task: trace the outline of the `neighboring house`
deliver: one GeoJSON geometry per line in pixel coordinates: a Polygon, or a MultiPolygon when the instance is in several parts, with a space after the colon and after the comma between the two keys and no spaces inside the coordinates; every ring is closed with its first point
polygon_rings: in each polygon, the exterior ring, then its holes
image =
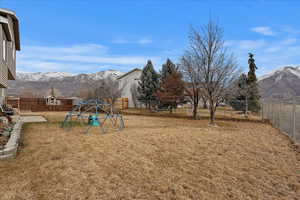
{"type": "Polygon", "coordinates": [[[8,80],[16,80],[16,50],[20,50],[19,22],[16,14],[12,11],[0,8],[0,104],[4,103],[5,99],[8,80]]]}
{"type": "Polygon", "coordinates": [[[140,79],[142,71],[141,69],[136,68],[132,70],[119,77],[118,76],[119,86],[121,88],[123,88],[121,97],[124,98],[128,98],[128,107],[131,108],[138,107],[139,105],[139,104],[137,100],[137,90],[138,82],[140,79]]]}

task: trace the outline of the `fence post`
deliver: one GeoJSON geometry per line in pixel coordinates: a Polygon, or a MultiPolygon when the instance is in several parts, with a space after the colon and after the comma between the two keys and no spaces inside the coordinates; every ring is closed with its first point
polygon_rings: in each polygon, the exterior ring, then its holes
{"type": "Polygon", "coordinates": [[[277,111],[278,107],[278,103],[275,99],[274,105],[275,103],[274,107],[275,111],[274,109],[274,123],[276,128],[278,128],[278,109],[277,111]]]}
{"type": "Polygon", "coordinates": [[[264,103],[261,103],[261,117],[263,123],[264,120],[264,103]]]}
{"type": "Polygon", "coordinates": [[[246,94],[246,100],[245,104],[246,102],[245,109],[245,115],[247,118],[248,114],[248,98],[246,94]]]}
{"type": "Polygon", "coordinates": [[[269,110],[270,105],[270,101],[268,100],[266,107],[266,119],[269,119],[269,112],[270,108],[269,110]]]}
{"type": "Polygon", "coordinates": [[[280,101],[277,100],[276,109],[277,114],[276,117],[276,124],[277,128],[280,128],[280,101]]]}
{"type": "Polygon", "coordinates": [[[278,126],[280,130],[281,128],[281,119],[280,115],[281,117],[282,107],[282,103],[283,102],[279,101],[279,110],[278,119],[279,119],[278,126]]]}
{"type": "Polygon", "coordinates": [[[270,116],[272,125],[274,125],[274,119],[273,121],[274,117],[273,118],[274,114],[274,103],[272,98],[271,103],[271,118],[270,116]]]}
{"type": "Polygon", "coordinates": [[[293,138],[296,142],[296,97],[294,97],[293,100],[293,109],[292,113],[293,111],[292,126],[292,130],[293,138]]]}

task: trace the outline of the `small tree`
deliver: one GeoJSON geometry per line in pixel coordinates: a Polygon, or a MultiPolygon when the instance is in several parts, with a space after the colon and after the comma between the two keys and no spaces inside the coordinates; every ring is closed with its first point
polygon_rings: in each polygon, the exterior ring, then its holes
{"type": "Polygon", "coordinates": [[[241,110],[245,112],[246,115],[248,110],[255,112],[259,111],[260,107],[259,101],[260,97],[258,89],[257,79],[256,76],[255,71],[257,68],[255,64],[255,60],[253,58],[253,54],[249,53],[249,61],[248,59],[249,66],[249,70],[248,75],[244,74],[241,75],[238,81],[234,84],[233,89],[233,94],[234,94],[232,99],[230,102],[231,106],[236,110],[241,110]]]}
{"type": "Polygon", "coordinates": [[[136,84],[132,84],[130,88],[130,90],[134,106],[136,109],[138,106],[138,100],[137,102],[138,96],[137,85],[136,84]]]}
{"type": "Polygon", "coordinates": [[[230,94],[228,93],[229,104],[231,105],[234,110],[243,111],[244,111],[245,114],[247,109],[246,103],[248,103],[247,100],[247,96],[249,92],[248,82],[247,79],[248,79],[246,74],[241,74],[241,75],[237,81],[232,85],[230,92],[230,94]]]}
{"type": "Polygon", "coordinates": [[[185,92],[185,94],[188,99],[188,100],[192,105],[193,119],[197,119],[197,115],[198,107],[201,96],[200,90],[201,88],[201,84],[200,67],[193,61],[195,61],[192,55],[188,52],[186,52],[186,54],[182,57],[180,67],[180,69],[183,75],[183,77],[186,83],[185,92]]]}
{"type": "MultiPolygon", "coordinates": [[[[201,92],[207,97],[209,106],[210,114],[210,124],[214,125],[215,116],[215,112],[220,102],[224,100],[226,89],[236,78],[237,73],[237,66],[235,60],[233,56],[228,54],[226,49],[224,45],[223,34],[223,30],[216,24],[209,20],[209,23],[201,28],[199,32],[193,29],[190,35],[190,50],[187,51],[184,59],[188,61],[188,65],[193,66],[190,67],[191,71],[191,76],[193,79],[197,79],[197,87],[201,88],[201,92]]],[[[199,93],[198,88],[196,88],[195,92],[199,93]]]]}
{"type": "Polygon", "coordinates": [[[138,100],[145,104],[147,108],[150,108],[151,104],[156,101],[156,97],[155,94],[159,86],[159,76],[154,69],[153,65],[150,59],[147,63],[146,65],[143,69],[140,80],[138,84],[138,88],[137,89],[139,93],[138,100]]]}
{"type": "Polygon", "coordinates": [[[55,88],[52,86],[50,90],[47,91],[47,95],[57,97],[61,95],[61,93],[59,89],[55,88]]]}
{"type": "Polygon", "coordinates": [[[90,97],[98,99],[105,101],[110,101],[108,102],[112,104],[112,107],[114,107],[114,105],[117,99],[121,97],[122,92],[124,89],[126,85],[125,83],[122,87],[119,86],[119,82],[118,81],[113,79],[110,77],[109,77],[104,80],[103,80],[99,86],[95,88],[89,96],[90,97]]]}
{"type": "Polygon", "coordinates": [[[170,110],[170,113],[172,113],[172,110],[177,107],[178,103],[181,103],[184,99],[184,82],[182,81],[182,77],[181,73],[177,71],[174,64],[168,59],[166,64],[164,66],[163,64],[162,77],[163,77],[161,80],[160,87],[156,94],[156,95],[158,99],[164,106],[168,106],[170,110]],[[163,74],[165,68],[165,71],[169,63],[169,66],[172,66],[167,73],[163,74]]]}
{"type": "Polygon", "coordinates": [[[165,64],[162,65],[161,75],[160,78],[162,81],[164,80],[175,71],[177,72],[177,69],[175,64],[168,58],[165,64]]]}
{"type": "Polygon", "coordinates": [[[205,96],[203,92],[201,93],[200,94],[203,105],[203,109],[208,109],[208,105],[207,104],[208,100],[206,96],[206,94],[205,96]]]}
{"type": "Polygon", "coordinates": [[[249,88],[249,92],[247,96],[248,100],[249,110],[254,111],[252,112],[257,112],[260,110],[260,106],[259,102],[260,96],[259,94],[257,80],[255,72],[257,68],[255,63],[255,59],[252,57],[255,56],[251,53],[249,53],[249,58],[248,62],[249,66],[248,78],[247,79],[247,84],[249,88]]]}

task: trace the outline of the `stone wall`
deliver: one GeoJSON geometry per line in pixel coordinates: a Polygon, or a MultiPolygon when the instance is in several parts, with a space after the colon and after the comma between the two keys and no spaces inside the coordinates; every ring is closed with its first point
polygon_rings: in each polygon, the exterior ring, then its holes
{"type": "Polygon", "coordinates": [[[19,143],[19,142],[21,135],[21,131],[23,123],[21,120],[17,120],[16,124],[14,126],[10,136],[9,140],[5,146],[4,145],[4,149],[0,150],[0,159],[13,158],[17,157],[16,156],[19,143]]]}

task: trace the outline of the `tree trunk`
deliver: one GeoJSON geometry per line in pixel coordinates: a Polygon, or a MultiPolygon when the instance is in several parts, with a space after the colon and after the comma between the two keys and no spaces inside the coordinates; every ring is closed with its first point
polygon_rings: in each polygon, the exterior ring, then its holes
{"type": "Polygon", "coordinates": [[[208,100],[204,101],[203,102],[203,109],[207,109],[208,108],[207,101],[208,100]]]}
{"type": "Polygon", "coordinates": [[[173,107],[171,105],[169,108],[169,113],[172,114],[173,112],[173,107]]]}
{"type": "Polygon", "coordinates": [[[214,107],[214,104],[212,100],[211,99],[209,107],[210,111],[210,120],[209,124],[211,125],[215,125],[214,119],[215,121],[215,115],[216,107],[214,107]]]}
{"type": "Polygon", "coordinates": [[[210,120],[209,124],[211,125],[215,125],[214,121],[215,119],[215,112],[213,107],[211,107],[210,110],[210,120]]]}
{"type": "Polygon", "coordinates": [[[197,111],[198,105],[194,104],[193,105],[193,119],[195,119],[196,121],[197,117],[197,111]]]}

